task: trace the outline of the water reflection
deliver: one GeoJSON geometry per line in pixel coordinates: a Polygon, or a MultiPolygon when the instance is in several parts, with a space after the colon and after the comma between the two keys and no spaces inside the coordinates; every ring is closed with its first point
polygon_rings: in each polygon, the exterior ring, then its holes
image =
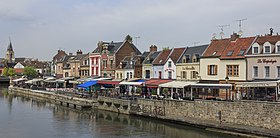
{"type": "MultiPolygon", "coordinates": [[[[56,138],[65,137],[70,138],[78,137],[83,138],[94,137],[98,138],[100,137],[104,138],[108,137],[125,138],[135,137],[152,138],[156,138],[160,137],[165,138],[180,138],[184,137],[197,138],[218,138],[231,137],[233,136],[224,135],[217,133],[210,132],[200,129],[192,128],[180,125],[173,124],[149,118],[131,116],[97,110],[83,110],[83,111],[55,105],[39,99],[9,95],[1,95],[0,99],[0,112],[3,113],[0,117],[1,122],[0,125],[0,131],[1,137],[19,137],[23,138],[42,137],[58,137],[56,138]],[[10,114],[4,114],[7,110],[10,114]],[[9,105],[4,108],[4,104],[9,105]]],[[[0,93],[3,93],[2,89],[0,93]]]]}

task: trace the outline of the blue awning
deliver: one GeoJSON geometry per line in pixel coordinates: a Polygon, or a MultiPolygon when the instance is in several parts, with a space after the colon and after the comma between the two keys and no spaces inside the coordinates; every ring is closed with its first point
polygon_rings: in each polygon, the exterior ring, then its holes
{"type": "Polygon", "coordinates": [[[139,80],[135,81],[137,82],[145,82],[147,80],[141,79],[139,80]]]}
{"type": "Polygon", "coordinates": [[[84,83],[77,86],[79,88],[87,88],[98,83],[97,82],[96,80],[91,80],[93,81],[88,81],[84,83]]]}

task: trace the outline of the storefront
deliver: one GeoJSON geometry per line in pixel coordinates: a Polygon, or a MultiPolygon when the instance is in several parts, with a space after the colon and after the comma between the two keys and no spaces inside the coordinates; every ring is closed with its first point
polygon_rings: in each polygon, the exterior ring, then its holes
{"type": "Polygon", "coordinates": [[[279,80],[277,81],[264,81],[248,82],[244,82],[236,83],[236,86],[239,94],[237,94],[241,96],[236,98],[238,99],[249,100],[254,100],[273,101],[278,101],[278,96],[280,92],[280,82],[279,80]]]}

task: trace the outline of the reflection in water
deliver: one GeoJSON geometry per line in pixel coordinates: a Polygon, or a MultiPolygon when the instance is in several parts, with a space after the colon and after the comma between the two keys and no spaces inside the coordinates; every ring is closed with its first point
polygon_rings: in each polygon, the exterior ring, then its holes
{"type": "MultiPolygon", "coordinates": [[[[63,137],[71,138],[77,137],[84,138],[97,137],[95,138],[104,137],[128,138],[132,137],[155,138],[159,137],[168,138],[181,138],[185,137],[196,138],[220,138],[229,137],[228,135],[224,135],[203,130],[169,123],[149,118],[131,116],[97,110],[83,110],[83,111],[55,105],[44,101],[28,97],[22,97],[10,95],[5,96],[1,94],[0,101],[0,110],[1,114],[0,119],[1,120],[0,127],[0,131],[1,137],[19,137],[23,138],[44,137],[54,137],[58,138],[63,137]]],[[[3,93],[2,89],[0,93],[3,93]]]]}

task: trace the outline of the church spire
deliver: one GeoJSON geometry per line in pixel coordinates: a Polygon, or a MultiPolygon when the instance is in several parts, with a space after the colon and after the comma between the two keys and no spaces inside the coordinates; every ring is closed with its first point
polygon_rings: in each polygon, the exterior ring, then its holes
{"type": "Polygon", "coordinates": [[[11,38],[9,37],[10,42],[8,46],[7,51],[13,51],[12,43],[11,42],[11,38]]]}

